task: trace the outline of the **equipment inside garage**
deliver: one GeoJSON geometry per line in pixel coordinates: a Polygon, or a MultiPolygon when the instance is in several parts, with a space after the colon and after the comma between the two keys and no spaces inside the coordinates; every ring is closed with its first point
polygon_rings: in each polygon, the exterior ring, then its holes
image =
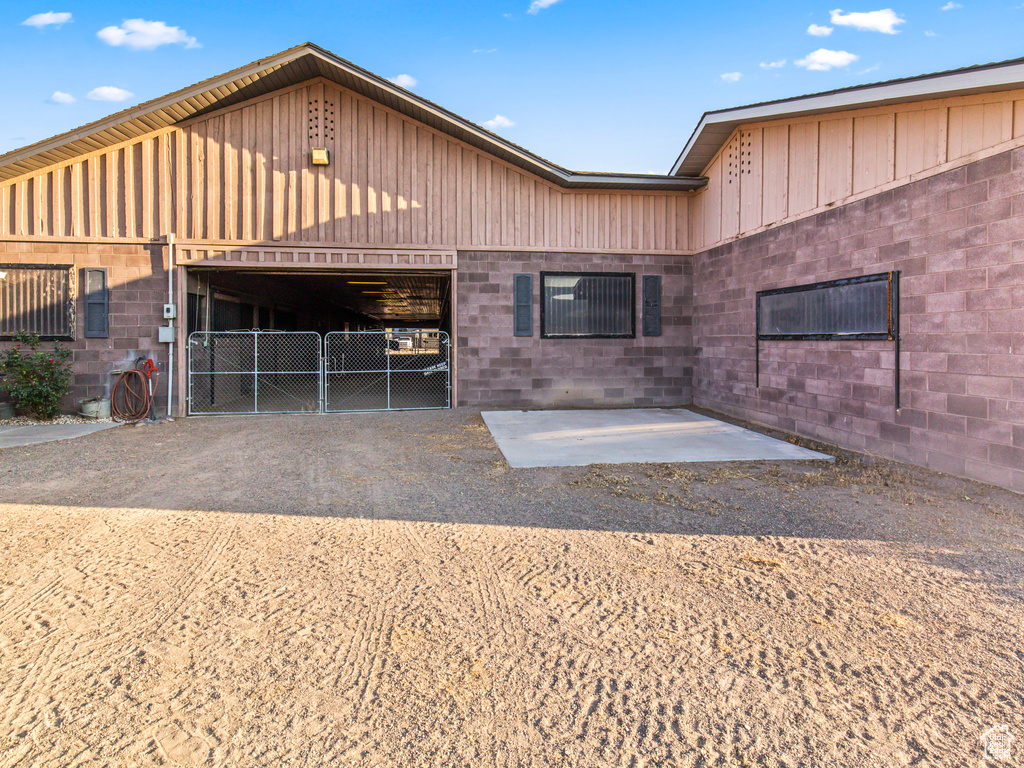
{"type": "Polygon", "coordinates": [[[308,271],[229,268],[188,271],[189,413],[265,413],[450,408],[451,275],[445,271],[308,271]]]}

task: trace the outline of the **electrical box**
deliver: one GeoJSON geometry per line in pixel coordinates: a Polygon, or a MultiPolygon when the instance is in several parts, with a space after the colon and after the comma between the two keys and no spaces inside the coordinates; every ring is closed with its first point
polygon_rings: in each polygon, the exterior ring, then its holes
{"type": "Polygon", "coordinates": [[[162,343],[175,343],[175,332],[176,330],[174,326],[158,326],[158,341],[162,343]]]}
{"type": "Polygon", "coordinates": [[[321,147],[316,147],[311,149],[312,165],[319,165],[324,166],[329,165],[330,161],[328,149],[321,147]]]}
{"type": "Polygon", "coordinates": [[[163,315],[164,319],[175,319],[177,315],[176,314],[176,304],[164,304],[163,315]]]}

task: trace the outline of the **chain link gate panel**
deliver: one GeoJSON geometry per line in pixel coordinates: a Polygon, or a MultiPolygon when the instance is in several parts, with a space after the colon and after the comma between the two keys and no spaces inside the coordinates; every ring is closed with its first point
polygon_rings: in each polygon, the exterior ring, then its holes
{"type": "Polygon", "coordinates": [[[450,343],[448,335],[442,332],[399,332],[379,330],[378,331],[332,332],[325,335],[324,354],[324,411],[329,412],[450,408],[451,383],[450,372],[450,343]]]}
{"type": "Polygon", "coordinates": [[[247,331],[195,332],[189,336],[188,398],[190,414],[253,414],[311,412],[321,412],[322,378],[321,335],[310,332],[247,331]]]}

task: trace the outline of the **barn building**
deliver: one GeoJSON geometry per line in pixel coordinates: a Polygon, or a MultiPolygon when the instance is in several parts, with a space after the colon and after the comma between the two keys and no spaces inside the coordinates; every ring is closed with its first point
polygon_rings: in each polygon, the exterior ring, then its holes
{"type": "Polygon", "coordinates": [[[63,340],[74,350],[74,399],[109,394],[113,373],[142,356],[157,360],[170,384],[171,411],[177,414],[360,410],[468,405],[498,408],[696,405],[842,446],[1024,491],[1024,59],[705,114],[669,174],[662,176],[570,172],[312,44],[303,45],[0,158],[0,340],[23,329],[63,340]]]}

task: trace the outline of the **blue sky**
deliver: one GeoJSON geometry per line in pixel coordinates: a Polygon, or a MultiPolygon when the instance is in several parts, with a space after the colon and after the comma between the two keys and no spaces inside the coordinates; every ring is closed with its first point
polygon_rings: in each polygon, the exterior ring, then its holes
{"type": "Polygon", "coordinates": [[[67,2],[45,0],[45,4],[10,2],[0,5],[0,89],[5,107],[0,113],[0,154],[51,136],[309,40],[383,77],[411,76],[414,91],[476,123],[493,125],[498,133],[547,159],[574,170],[666,173],[704,111],[1024,56],[1024,0],[924,0],[834,8],[848,0],[821,2],[613,2],[609,0],[507,0],[454,3],[379,0],[359,3],[304,0],[285,5],[274,2],[67,2]]]}

